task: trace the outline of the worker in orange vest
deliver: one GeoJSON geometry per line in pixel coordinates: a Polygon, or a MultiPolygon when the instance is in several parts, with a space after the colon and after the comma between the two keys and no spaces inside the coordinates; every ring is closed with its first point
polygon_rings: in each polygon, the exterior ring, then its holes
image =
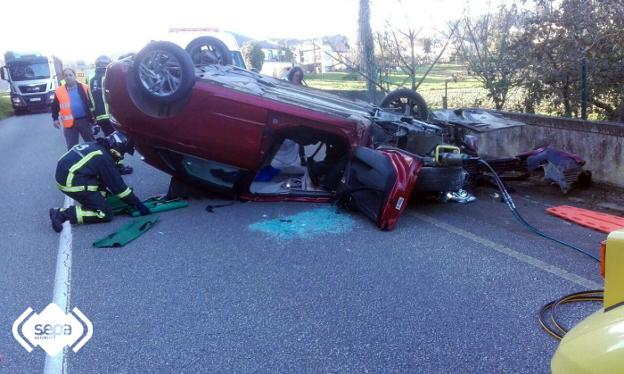
{"type": "Polygon", "coordinates": [[[79,136],[86,142],[94,141],[92,130],[94,120],[92,111],[93,105],[89,93],[89,86],[85,84],[77,82],[75,71],[70,68],[66,68],[62,71],[65,78],[65,84],[56,88],[55,95],[52,105],[52,115],[54,127],[59,128],[63,127],[63,131],[68,150],[79,143],[79,136]]]}

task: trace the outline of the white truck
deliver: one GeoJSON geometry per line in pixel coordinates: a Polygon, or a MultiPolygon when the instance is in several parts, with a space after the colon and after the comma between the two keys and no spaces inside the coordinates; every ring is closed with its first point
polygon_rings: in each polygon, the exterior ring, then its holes
{"type": "Polygon", "coordinates": [[[21,53],[9,51],[4,54],[5,66],[0,67],[0,77],[9,82],[11,101],[14,111],[16,115],[24,113],[34,109],[42,109],[49,108],[54,98],[54,92],[60,83],[62,76],[62,65],[61,60],[52,55],[48,55],[39,53],[21,53]]]}

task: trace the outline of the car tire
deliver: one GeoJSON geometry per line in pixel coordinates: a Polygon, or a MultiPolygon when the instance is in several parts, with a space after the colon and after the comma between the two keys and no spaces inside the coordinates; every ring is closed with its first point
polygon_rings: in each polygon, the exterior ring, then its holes
{"type": "Polygon", "coordinates": [[[380,104],[380,108],[401,109],[403,114],[419,120],[427,120],[429,112],[427,103],[422,96],[415,91],[408,89],[398,89],[391,92],[384,98],[380,104]]]}
{"type": "Polygon", "coordinates": [[[143,113],[156,118],[168,118],[173,117],[181,113],[189,102],[192,95],[192,89],[195,83],[195,68],[189,56],[184,49],[170,42],[161,41],[150,43],[132,58],[126,80],[128,93],[136,108],[143,113]],[[169,84],[161,90],[150,88],[150,82],[154,82],[161,72],[161,78],[174,74],[177,81],[175,85],[169,84]],[[169,62],[173,71],[167,72],[167,66],[161,66],[165,71],[160,71],[158,67],[164,62],[169,62]]]}
{"type": "Polygon", "coordinates": [[[195,82],[195,69],[192,61],[188,54],[180,47],[173,43],[165,41],[150,42],[134,57],[132,65],[129,70],[128,83],[132,82],[143,95],[156,102],[171,104],[184,99],[189,95],[195,82]]]}
{"type": "Polygon", "coordinates": [[[196,65],[216,64],[221,65],[231,65],[233,61],[231,54],[227,46],[222,41],[217,38],[209,36],[203,36],[194,39],[187,45],[186,50],[191,57],[192,62],[196,65]]]}

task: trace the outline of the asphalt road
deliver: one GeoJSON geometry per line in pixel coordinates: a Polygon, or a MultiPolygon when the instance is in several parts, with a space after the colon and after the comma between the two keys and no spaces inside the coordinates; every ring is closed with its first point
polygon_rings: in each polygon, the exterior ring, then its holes
{"type": "MultiPolygon", "coordinates": [[[[393,232],[381,232],[361,215],[336,211],[327,205],[296,203],[242,203],[206,212],[206,205],[224,203],[218,200],[193,200],[188,208],[161,214],[161,221],[144,236],[120,249],[94,249],[91,242],[114,231],[129,218],[119,217],[109,224],[72,227],[71,307],[77,307],[94,323],[94,336],[79,352],[67,354],[67,370],[74,373],[197,372],[304,372],[532,373],[547,372],[557,342],[539,329],[536,314],[542,305],[562,295],[602,285],[597,264],[587,257],[534,235],[515,222],[503,203],[489,196],[492,190],[480,190],[476,202],[469,204],[413,202],[393,232]]],[[[63,195],[55,189],[53,175],[57,158],[65,151],[61,132],[52,127],[47,113],[0,120],[0,194],[3,198],[0,218],[0,373],[42,373],[45,355],[39,347],[30,354],[11,336],[12,323],[28,306],[39,312],[52,301],[59,237],[50,227],[46,210],[63,204],[63,195]]],[[[558,237],[598,253],[599,242],[607,236],[545,215],[546,206],[570,202],[567,197],[541,197],[537,190],[513,194],[519,209],[531,223],[558,237]]],[[[128,162],[136,171],[126,180],[142,198],[166,192],[169,178],[133,157],[128,162]]],[[[570,325],[598,307],[565,308],[570,325]]]]}

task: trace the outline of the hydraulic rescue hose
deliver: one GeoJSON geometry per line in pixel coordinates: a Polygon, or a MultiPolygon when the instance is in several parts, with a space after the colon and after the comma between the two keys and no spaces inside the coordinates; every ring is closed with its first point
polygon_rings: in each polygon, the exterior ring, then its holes
{"type": "Polygon", "coordinates": [[[544,238],[551,240],[581,253],[599,262],[601,260],[594,255],[574,245],[548,235],[539,230],[527,222],[519,213],[512,199],[499,176],[497,174],[491,165],[484,160],[479,159],[479,162],[484,165],[490,170],[497,185],[501,192],[503,199],[513,214],[514,218],[534,233],[544,238]]]}
{"type": "MultiPolygon", "coordinates": [[[[556,320],[558,306],[563,304],[575,302],[602,302],[604,290],[590,290],[569,294],[559,299],[546,304],[541,309],[538,316],[540,325],[548,334],[560,341],[569,330],[556,320]]],[[[519,213],[512,199],[500,178],[492,167],[485,161],[480,159],[479,162],[487,167],[492,174],[506,204],[511,210],[514,217],[531,231],[542,237],[556,242],[562,245],[577,251],[599,262],[599,258],[580,248],[566,242],[547,235],[528,223],[519,213]]]]}
{"type": "Polygon", "coordinates": [[[569,330],[556,320],[556,313],[559,306],[563,304],[575,302],[602,302],[604,291],[602,290],[591,290],[589,291],[584,291],[570,294],[563,297],[558,300],[549,303],[543,306],[539,313],[539,321],[541,326],[548,334],[560,341],[569,330]]]}

